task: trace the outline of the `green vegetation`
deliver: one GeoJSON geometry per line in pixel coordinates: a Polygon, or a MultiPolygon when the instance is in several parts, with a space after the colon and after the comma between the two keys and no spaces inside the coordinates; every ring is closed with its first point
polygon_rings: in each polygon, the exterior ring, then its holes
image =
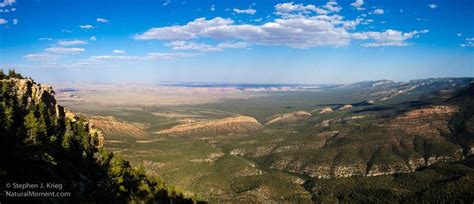
{"type": "Polygon", "coordinates": [[[313,201],[319,203],[413,203],[472,203],[474,200],[474,184],[473,180],[474,174],[474,158],[470,158],[464,161],[453,163],[439,163],[426,168],[421,169],[413,173],[405,174],[397,174],[389,176],[367,177],[358,177],[331,179],[316,179],[308,180],[304,185],[312,194],[313,201]]]}
{"type": "MultiPolygon", "coordinates": [[[[0,143],[1,154],[0,177],[3,188],[6,183],[25,183],[36,184],[49,182],[64,185],[60,192],[69,192],[72,196],[60,198],[50,197],[38,198],[45,202],[67,202],[82,203],[86,202],[109,203],[141,202],[154,203],[195,203],[195,199],[184,196],[180,191],[165,185],[160,179],[146,174],[143,168],[134,168],[126,161],[100,147],[98,139],[98,133],[91,131],[87,121],[82,118],[75,122],[64,116],[64,112],[52,104],[45,104],[43,98],[36,100],[30,95],[18,95],[15,82],[9,79],[16,78],[24,78],[11,69],[7,76],[0,71],[0,84],[2,88],[0,94],[0,143]]],[[[10,199],[14,203],[20,198],[2,197],[1,201],[10,199]]],[[[1,189],[6,190],[16,191],[15,189],[1,189]]]]}
{"type": "MultiPolygon", "coordinates": [[[[145,133],[146,137],[134,137],[124,128],[124,135],[116,134],[108,136],[105,145],[106,149],[118,153],[135,166],[142,166],[149,172],[159,175],[167,183],[189,192],[197,193],[198,197],[213,202],[238,202],[242,203],[265,202],[295,202],[302,203],[327,201],[351,203],[390,202],[414,202],[457,201],[469,203],[472,199],[471,194],[465,190],[474,184],[471,167],[461,162],[455,163],[450,162],[463,160],[462,148],[469,150],[469,143],[463,144],[453,135],[464,135],[467,139],[473,136],[463,134],[468,130],[473,131],[472,113],[467,113],[465,117],[459,119],[459,131],[454,134],[450,114],[428,114],[409,119],[399,120],[397,118],[418,109],[436,106],[458,106],[466,103],[446,100],[458,89],[469,84],[469,78],[449,79],[430,79],[385,87],[374,87],[369,84],[361,88],[346,87],[330,89],[320,89],[322,91],[245,93],[252,97],[235,98],[204,104],[172,105],[115,105],[96,107],[94,103],[64,101],[72,108],[88,115],[108,117],[112,116],[125,124],[134,125],[145,133]],[[245,115],[253,117],[264,124],[271,115],[300,111],[312,112],[312,116],[294,123],[284,123],[264,127],[260,130],[242,133],[217,134],[213,132],[205,132],[174,135],[162,135],[153,133],[181,124],[225,118],[234,115],[245,115]],[[418,88],[385,100],[378,100],[400,90],[407,90],[414,86],[418,88]],[[335,112],[319,113],[324,107],[331,107],[335,112]],[[351,109],[337,110],[345,104],[353,104],[351,109]],[[316,186],[323,186],[328,189],[319,193],[316,186]],[[433,163],[437,165],[430,167],[425,166],[433,163]],[[353,175],[349,178],[334,178],[353,175]],[[382,175],[370,177],[365,175],[382,175]],[[366,101],[374,100],[373,104],[366,101]],[[316,179],[320,175],[323,179],[316,179]]],[[[464,98],[473,96],[465,93],[464,98]]]]}
{"type": "Polygon", "coordinates": [[[3,69],[0,69],[0,80],[13,78],[22,79],[24,78],[21,74],[16,72],[15,69],[9,69],[8,74],[5,74],[3,71],[3,69]]]}

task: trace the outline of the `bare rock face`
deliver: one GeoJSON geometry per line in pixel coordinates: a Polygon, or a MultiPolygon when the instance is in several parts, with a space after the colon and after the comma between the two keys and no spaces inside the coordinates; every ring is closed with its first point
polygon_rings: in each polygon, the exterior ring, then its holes
{"type": "Polygon", "coordinates": [[[337,109],[340,110],[346,110],[351,109],[354,107],[352,105],[348,104],[349,105],[345,105],[337,109]]]}
{"type": "Polygon", "coordinates": [[[171,134],[204,133],[214,133],[218,134],[233,133],[242,133],[261,129],[262,125],[254,118],[247,116],[236,116],[222,119],[212,120],[179,125],[171,128],[155,132],[157,134],[171,134]]]}
{"type": "Polygon", "coordinates": [[[265,125],[280,123],[293,123],[306,118],[310,117],[313,114],[303,111],[295,111],[297,112],[293,112],[284,114],[278,114],[271,117],[267,118],[267,123],[266,121],[265,125]]]}
{"type": "Polygon", "coordinates": [[[32,106],[43,106],[51,115],[56,117],[61,120],[65,120],[70,123],[78,123],[81,119],[83,120],[82,125],[84,125],[84,129],[89,133],[92,139],[91,143],[98,147],[102,147],[105,139],[103,134],[91,123],[85,119],[57,104],[54,96],[55,93],[51,86],[44,85],[35,83],[32,79],[21,79],[13,78],[4,81],[10,85],[11,89],[16,95],[21,106],[27,107],[32,106]]]}
{"type": "Polygon", "coordinates": [[[323,109],[319,112],[320,114],[329,113],[333,112],[333,109],[329,107],[327,107],[323,109]]]}

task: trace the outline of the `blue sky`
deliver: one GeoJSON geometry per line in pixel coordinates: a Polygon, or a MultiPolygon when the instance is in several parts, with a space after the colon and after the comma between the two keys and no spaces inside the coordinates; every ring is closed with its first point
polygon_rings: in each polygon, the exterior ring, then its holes
{"type": "Polygon", "coordinates": [[[401,80],[435,77],[474,77],[474,0],[400,0],[396,1],[368,0],[316,0],[308,1],[240,0],[216,1],[164,0],[151,1],[111,0],[4,0],[0,5],[0,67],[4,69],[13,68],[42,82],[65,81],[111,82],[162,82],[166,81],[195,82],[260,83],[345,83],[366,80],[384,79],[401,80]]]}

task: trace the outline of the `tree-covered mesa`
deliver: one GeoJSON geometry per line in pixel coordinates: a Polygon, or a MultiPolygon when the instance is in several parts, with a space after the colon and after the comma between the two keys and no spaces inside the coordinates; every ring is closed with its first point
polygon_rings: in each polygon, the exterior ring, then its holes
{"type": "Polygon", "coordinates": [[[35,83],[32,79],[25,79],[22,75],[11,70],[6,74],[1,70],[0,75],[0,152],[0,178],[2,193],[6,190],[14,191],[19,189],[6,188],[6,183],[27,183],[32,184],[49,183],[62,184],[61,192],[70,192],[70,196],[64,197],[16,198],[0,196],[0,201],[9,200],[13,202],[25,199],[33,199],[45,202],[75,202],[120,203],[137,201],[151,203],[196,203],[194,197],[186,196],[174,189],[165,185],[160,179],[146,174],[143,168],[133,168],[129,162],[101,148],[100,132],[93,129],[86,119],[75,116],[68,117],[69,112],[56,104],[52,89],[35,83]]]}

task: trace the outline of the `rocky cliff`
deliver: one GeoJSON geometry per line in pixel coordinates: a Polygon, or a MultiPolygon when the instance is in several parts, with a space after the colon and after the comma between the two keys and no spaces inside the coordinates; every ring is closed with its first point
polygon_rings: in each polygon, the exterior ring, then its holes
{"type": "Polygon", "coordinates": [[[40,84],[35,83],[32,79],[21,79],[13,78],[6,80],[1,80],[9,87],[9,91],[13,93],[14,96],[16,96],[20,107],[24,107],[26,109],[37,106],[42,106],[50,115],[54,116],[59,120],[64,120],[71,124],[66,126],[72,126],[73,124],[77,124],[81,119],[82,123],[81,124],[86,132],[91,136],[91,144],[97,147],[102,147],[105,139],[103,133],[97,129],[95,125],[85,119],[63,107],[57,104],[54,96],[55,94],[51,86],[40,84]]]}

